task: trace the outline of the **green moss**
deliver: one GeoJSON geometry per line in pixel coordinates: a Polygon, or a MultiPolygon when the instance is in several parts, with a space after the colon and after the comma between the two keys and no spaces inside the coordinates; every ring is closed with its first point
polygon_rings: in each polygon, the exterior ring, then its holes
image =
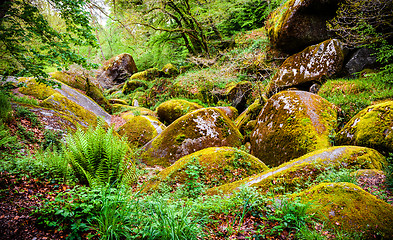
{"type": "Polygon", "coordinates": [[[316,151],[271,169],[262,173],[243,180],[208,190],[208,194],[225,193],[223,194],[231,193],[244,184],[248,186],[255,187],[258,191],[263,192],[270,191],[281,194],[285,193],[292,192],[298,189],[304,189],[324,171],[331,171],[332,168],[345,168],[360,169],[364,168],[375,169],[382,169],[387,163],[384,157],[375,150],[362,147],[347,146],[343,147],[333,147],[316,151]],[[281,189],[279,193],[276,189],[281,189]]]}
{"type": "Polygon", "coordinates": [[[271,43],[276,44],[279,39],[279,34],[281,30],[291,16],[291,12],[294,10],[293,7],[295,1],[291,0],[289,1],[288,1],[283,5],[276,9],[269,17],[266,23],[266,27],[267,33],[271,43]]]}
{"type": "Polygon", "coordinates": [[[147,81],[148,80],[152,80],[160,76],[160,71],[156,68],[151,68],[141,72],[138,72],[134,74],[130,77],[131,81],[133,79],[138,79],[147,81]]]}
{"type": "Polygon", "coordinates": [[[140,116],[138,115],[147,116],[151,116],[155,118],[157,117],[157,114],[153,111],[149,109],[141,107],[127,106],[122,105],[120,110],[124,111],[120,113],[120,116],[127,121],[131,119],[135,116],[140,116]]]}
{"type": "Polygon", "coordinates": [[[375,238],[375,236],[381,236],[385,239],[393,239],[393,230],[392,226],[393,220],[393,206],[379,199],[355,185],[351,183],[322,183],[295,196],[302,198],[302,202],[311,203],[309,213],[318,215],[328,226],[336,228],[339,226],[342,230],[350,232],[358,232],[363,233],[363,236],[368,239],[375,238]]]}
{"type": "Polygon", "coordinates": [[[212,147],[230,146],[231,147],[241,147],[242,136],[233,124],[231,120],[220,111],[214,108],[204,108],[192,112],[178,119],[167,127],[160,135],[147,145],[145,151],[142,155],[142,160],[149,165],[157,165],[166,167],[173,163],[180,158],[184,156],[205,148],[212,147]],[[178,136],[182,135],[186,136],[180,145],[177,144],[178,136]],[[217,123],[220,117],[224,120],[220,127],[217,123]]]}
{"type": "Polygon", "coordinates": [[[38,99],[43,100],[55,93],[57,93],[53,88],[45,84],[36,82],[37,81],[33,78],[29,78],[23,77],[18,79],[19,83],[23,83],[27,86],[23,87],[20,87],[18,91],[26,95],[32,96],[38,99]]]}
{"type": "Polygon", "coordinates": [[[337,135],[336,140],[338,144],[347,145],[354,145],[374,148],[386,154],[389,152],[393,152],[393,101],[390,101],[382,103],[376,105],[370,106],[363,110],[353,117],[337,135]]]}
{"type": "Polygon", "coordinates": [[[260,160],[247,153],[237,149],[228,147],[214,147],[201,150],[189,155],[183,157],[174,163],[174,164],[160,172],[157,177],[148,183],[146,190],[157,188],[161,183],[165,183],[175,188],[180,184],[184,184],[187,179],[187,175],[185,170],[189,164],[193,162],[193,159],[197,159],[203,171],[201,178],[205,186],[212,187],[239,180],[257,173],[263,172],[268,169],[260,160]]]}
{"type": "Polygon", "coordinates": [[[188,113],[198,109],[203,108],[202,106],[196,103],[180,99],[173,99],[168,101],[167,101],[159,105],[156,110],[159,118],[164,124],[168,125],[180,117],[183,116],[188,113]]]}
{"type": "Polygon", "coordinates": [[[127,137],[127,140],[130,146],[141,147],[158,135],[166,127],[156,119],[150,116],[135,116],[130,119],[127,123],[121,126],[117,131],[119,135],[127,137]]]}
{"type": "Polygon", "coordinates": [[[270,166],[275,166],[318,149],[326,148],[331,146],[329,135],[336,128],[337,120],[337,111],[333,105],[317,95],[301,91],[285,91],[277,94],[270,98],[259,115],[257,124],[254,131],[252,132],[250,141],[252,148],[252,154],[260,159],[270,166]]]}
{"type": "Polygon", "coordinates": [[[147,90],[148,86],[144,81],[138,80],[134,80],[130,79],[123,85],[122,92],[124,94],[128,94],[140,88],[145,90],[146,88],[147,90]]]}
{"type": "Polygon", "coordinates": [[[170,64],[166,64],[162,69],[162,71],[166,77],[173,77],[178,75],[179,73],[179,71],[173,64],[169,63],[170,64]]]}
{"type": "Polygon", "coordinates": [[[109,103],[112,104],[119,104],[129,106],[127,101],[123,99],[109,99],[109,103]]]}
{"type": "Polygon", "coordinates": [[[236,118],[235,123],[236,126],[240,131],[243,135],[246,135],[246,126],[250,121],[255,120],[256,120],[263,107],[263,104],[261,104],[259,99],[256,99],[254,103],[250,105],[247,109],[236,118]]]}
{"type": "Polygon", "coordinates": [[[59,93],[55,93],[46,99],[41,103],[40,104],[41,106],[57,110],[63,112],[72,116],[73,117],[81,119],[83,123],[82,125],[85,127],[91,126],[95,126],[97,123],[97,117],[95,114],[72,101],[67,98],[59,93]]]}

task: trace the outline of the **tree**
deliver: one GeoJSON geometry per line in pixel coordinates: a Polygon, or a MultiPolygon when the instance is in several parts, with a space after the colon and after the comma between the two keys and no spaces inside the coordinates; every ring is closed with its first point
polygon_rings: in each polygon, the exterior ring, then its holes
{"type": "Polygon", "coordinates": [[[90,66],[87,60],[74,52],[73,47],[90,45],[96,47],[96,39],[92,33],[89,14],[84,8],[87,2],[83,0],[52,0],[46,1],[22,0],[4,0],[0,6],[0,75],[34,76],[43,81],[47,76],[44,70],[47,66],[54,66],[58,68],[66,67],[72,63],[76,63],[86,67],[90,66]],[[46,7],[47,12],[55,15],[64,22],[64,30],[57,30],[51,26],[43,13],[46,7]]]}

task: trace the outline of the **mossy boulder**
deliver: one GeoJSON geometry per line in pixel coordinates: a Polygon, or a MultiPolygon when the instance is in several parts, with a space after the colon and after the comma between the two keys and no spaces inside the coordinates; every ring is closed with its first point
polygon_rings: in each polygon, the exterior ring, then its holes
{"type": "Polygon", "coordinates": [[[107,89],[119,84],[125,82],[130,76],[138,71],[134,61],[131,55],[126,53],[124,53],[110,59],[104,63],[97,75],[97,80],[100,82],[101,86],[107,89]]]}
{"type": "Polygon", "coordinates": [[[182,157],[202,149],[210,147],[220,147],[224,146],[235,147],[240,147],[242,140],[242,136],[229,118],[219,110],[214,108],[203,108],[189,113],[173,122],[159,135],[145,146],[141,157],[142,161],[149,165],[158,165],[163,167],[167,167],[182,157]]]}
{"type": "Polygon", "coordinates": [[[139,80],[131,80],[131,79],[124,83],[122,90],[122,93],[127,95],[128,94],[134,91],[139,88],[143,89],[144,90],[148,88],[148,86],[146,82],[139,80]]]}
{"type": "Polygon", "coordinates": [[[126,100],[122,99],[109,99],[109,103],[112,104],[117,104],[126,105],[127,107],[128,103],[126,100]]]}
{"type": "Polygon", "coordinates": [[[220,110],[229,118],[234,121],[238,116],[238,110],[234,107],[229,106],[225,107],[224,106],[220,107],[214,107],[220,110]]]}
{"type": "Polygon", "coordinates": [[[80,105],[69,99],[65,96],[59,93],[55,93],[40,103],[41,106],[59,111],[71,116],[74,118],[78,118],[81,120],[80,122],[83,127],[95,126],[97,123],[97,115],[96,115],[92,112],[86,109],[80,105]]]}
{"type": "MultiPolygon", "coordinates": [[[[253,121],[257,119],[262,109],[264,104],[262,104],[260,99],[257,99],[244,111],[236,118],[234,122],[236,126],[239,130],[245,137],[250,135],[253,128],[251,129],[246,126],[249,125],[250,121],[253,121]]],[[[255,128],[255,124],[254,122],[254,126],[255,128]]]]}
{"type": "Polygon", "coordinates": [[[136,116],[150,116],[156,118],[157,118],[157,114],[153,111],[149,109],[141,107],[127,106],[125,106],[123,105],[125,111],[121,113],[120,114],[121,117],[127,121],[131,119],[136,116]]]}
{"type": "Polygon", "coordinates": [[[130,77],[131,80],[136,79],[145,80],[143,81],[153,80],[158,77],[162,75],[162,72],[156,68],[151,68],[144,71],[138,72],[134,74],[130,77]]]}
{"type": "Polygon", "coordinates": [[[376,149],[385,154],[393,151],[393,101],[389,101],[367,107],[353,117],[336,136],[336,140],[337,144],[346,145],[353,145],[369,147],[376,149]]]}
{"type": "Polygon", "coordinates": [[[170,63],[167,64],[163,67],[161,71],[162,71],[165,77],[174,77],[178,75],[179,73],[179,69],[178,71],[177,67],[170,63]]]}
{"type": "Polygon", "coordinates": [[[283,163],[318,149],[326,148],[331,146],[331,135],[335,130],[337,122],[337,110],[332,104],[318,95],[302,91],[285,91],[277,94],[268,100],[257,119],[256,127],[251,134],[251,139],[250,139],[252,154],[260,159],[269,166],[277,166],[283,163]]]}
{"type": "Polygon", "coordinates": [[[266,89],[267,95],[269,97],[280,91],[290,88],[295,88],[306,91],[314,91],[311,87],[315,84],[323,84],[327,77],[330,77],[339,72],[342,68],[344,60],[344,56],[342,44],[339,40],[334,39],[332,40],[327,40],[319,44],[308,47],[301,52],[293,55],[284,61],[284,62],[280,67],[278,71],[273,77],[266,89]]]}
{"type": "Polygon", "coordinates": [[[173,122],[177,119],[192,111],[203,108],[204,107],[196,103],[180,99],[173,99],[162,103],[157,107],[156,111],[160,121],[167,125],[171,124],[173,122]]]}
{"type": "Polygon", "coordinates": [[[330,227],[337,228],[338,225],[344,232],[355,232],[362,233],[363,239],[374,239],[376,235],[384,239],[393,239],[393,206],[377,198],[373,195],[365,191],[355,184],[349,183],[342,182],[338,183],[322,183],[295,196],[302,198],[301,201],[305,203],[310,203],[310,208],[307,213],[315,214],[323,220],[330,227]]]}
{"type": "Polygon", "coordinates": [[[56,90],[46,84],[37,82],[34,78],[28,77],[30,78],[24,77],[22,77],[18,79],[19,84],[20,83],[24,83],[24,87],[19,87],[19,92],[26,95],[32,96],[40,100],[43,100],[55,93],[57,93],[56,90]]]}
{"type": "Polygon", "coordinates": [[[284,4],[276,9],[269,17],[266,22],[266,28],[269,39],[273,46],[288,53],[294,53],[308,46],[328,39],[334,36],[327,30],[326,21],[335,17],[339,2],[343,0],[289,0],[284,4]]]}
{"type": "Polygon", "coordinates": [[[243,81],[241,82],[240,82],[235,85],[231,86],[226,89],[226,95],[227,101],[231,103],[231,106],[235,107],[239,112],[243,112],[246,108],[247,101],[252,92],[252,87],[253,89],[252,83],[248,81],[243,81]]]}
{"type": "Polygon", "coordinates": [[[208,194],[215,194],[220,193],[227,194],[237,190],[240,186],[244,185],[254,187],[261,192],[273,191],[278,194],[290,193],[298,189],[306,189],[320,174],[324,172],[342,168],[353,169],[382,169],[387,163],[384,157],[374,149],[354,146],[341,146],[339,147],[334,147],[318,150],[266,171],[239,181],[208,190],[208,194]]]}
{"type": "Polygon", "coordinates": [[[134,116],[128,120],[125,124],[120,127],[117,131],[119,135],[127,137],[127,140],[130,146],[141,147],[147,143],[163,131],[167,127],[160,122],[155,118],[151,116],[134,116]]]}
{"type": "Polygon", "coordinates": [[[152,190],[157,188],[161,183],[165,183],[174,188],[191,180],[187,173],[187,169],[191,166],[200,169],[198,181],[206,187],[213,187],[236,181],[255,174],[268,170],[268,167],[258,159],[251,155],[243,151],[229,147],[213,147],[201,150],[183,157],[167,168],[163,170],[147,184],[146,190],[152,190]]]}

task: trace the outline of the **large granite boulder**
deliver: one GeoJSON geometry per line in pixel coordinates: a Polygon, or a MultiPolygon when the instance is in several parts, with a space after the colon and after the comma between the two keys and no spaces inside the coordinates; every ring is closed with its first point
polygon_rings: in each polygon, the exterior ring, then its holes
{"type": "Polygon", "coordinates": [[[117,131],[121,136],[125,136],[130,146],[141,147],[150,141],[163,131],[166,128],[165,125],[160,122],[155,118],[151,116],[134,116],[129,119],[125,124],[120,127],[117,131]]]}
{"type": "Polygon", "coordinates": [[[352,118],[336,136],[336,140],[337,144],[346,145],[353,145],[369,147],[379,150],[382,153],[386,153],[393,152],[393,100],[379,104],[370,106],[360,112],[352,118]]]}
{"type": "Polygon", "coordinates": [[[357,185],[351,183],[341,182],[339,183],[322,183],[295,196],[300,198],[302,202],[310,204],[309,214],[314,214],[323,219],[327,227],[331,227],[336,228],[338,225],[344,232],[356,232],[361,234],[364,239],[374,239],[378,236],[381,239],[393,239],[393,206],[377,198],[373,195],[365,191],[357,185]]]}
{"type": "Polygon", "coordinates": [[[175,121],[170,125],[159,135],[153,140],[144,146],[144,151],[141,157],[143,162],[149,165],[158,165],[163,167],[167,167],[175,162],[182,157],[202,149],[210,147],[219,147],[223,146],[240,147],[242,140],[242,136],[238,130],[227,116],[219,110],[214,108],[203,108],[189,113],[175,121]]]}
{"type": "Polygon", "coordinates": [[[280,91],[290,88],[295,88],[306,91],[312,91],[311,87],[315,84],[322,84],[329,77],[339,72],[342,68],[344,60],[344,56],[342,44],[339,40],[334,39],[325,41],[319,44],[308,47],[301,52],[293,55],[286,59],[279,69],[277,73],[274,75],[267,88],[267,96],[270,97],[280,91]]]}
{"type": "Polygon", "coordinates": [[[331,146],[331,140],[328,136],[335,131],[337,120],[337,111],[334,105],[333,105],[318,95],[302,91],[285,91],[277,94],[268,100],[258,117],[255,129],[251,134],[251,153],[260,159],[269,166],[277,166],[283,163],[318,149],[326,148],[331,146]]]}
{"type": "Polygon", "coordinates": [[[261,192],[273,191],[277,194],[283,194],[292,192],[298,189],[305,189],[312,185],[319,175],[325,172],[331,172],[342,168],[351,169],[376,169],[381,170],[387,163],[383,155],[372,149],[363,147],[349,146],[342,146],[318,150],[266,171],[244,179],[239,181],[217,187],[208,190],[208,194],[217,194],[219,193],[228,194],[239,189],[239,187],[244,185],[254,187],[261,192]]]}
{"type": "Polygon", "coordinates": [[[180,185],[184,184],[188,181],[193,181],[192,176],[187,175],[187,170],[191,167],[198,168],[199,172],[198,181],[208,188],[219,186],[223,184],[230,183],[264,171],[269,169],[266,165],[258,159],[251,155],[235,148],[227,147],[214,147],[201,150],[183,157],[167,168],[163,170],[155,177],[150,180],[146,187],[146,190],[152,190],[157,188],[162,183],[168,184],[170,186],[175,189],[180,185]]]}
{"type": "Polygon", "coordinates": [[[326,25],[326,21],[335,17],[339,2],[343,0],[288,0],[287,2],[272,13],[266,21],[266,27],[269,39],[273,46],[288,53],[294,53],[310,45],[318,43],[333,37],[332,33],[329,32],[326,25]]]}
{"type": "Polygon", "coordinates": [[[203,108],[204,107],[196,103],[180,99],[173,99],[164,102],[159,105],[156,110],[159,118],[164,124],[168,125],[175,121],[177,119],[192,111],[203,108]]]}
{"type": "Polygon", "coordinates": [[[134,73],[138,71],[134,61],[131,55],[126,53],[124,53],[110,59],[104,63],[102,67],[97,75],[97,79],[100,83],[103,88],[108,89],[114,86],[124,82],[134,73]]]}

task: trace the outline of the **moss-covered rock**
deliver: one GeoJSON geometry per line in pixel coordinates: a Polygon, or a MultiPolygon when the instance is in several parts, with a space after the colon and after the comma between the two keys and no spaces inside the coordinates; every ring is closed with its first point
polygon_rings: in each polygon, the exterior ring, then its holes
{"type": "Polygon", "coordinates": [[[227,101],[231,103],[231,106],[235,107],[239,112],[243,112],[246,109],[247,101],[252,92],[252,87],[253,89],[252,83],[248,81],[243,81],[241,82],[240,82],[235,85],[229,86],[226,90],[226,95],[227,101]]]}
{"type": "Polygon", "coordinates": [[[157,165],[167,167],[182,157],[202,149],[210,147],[219,147],[223,146],[240,147],[242,140],[242,136],[229,118],[219,110],[214,108],[204,108],[192,112],[178,119],[170,125],[159,135],[145,146],[144,151],[141,157],[143,162],[149,165],[157,165]]]}
{"type": "Polygon", "coordinates": [[[179,69],[178,71],[177,67],[170,63],[167,64],[163,67],[161,71],[164,73],[165,77],[174,77],[178,75],[179,73],[179,69]]]}
{"type": "Polygon", "coordinates": [[[127,95],[128,94],[134,91],[139,88],[143,89],[147,89],[148,87],[147,83],[143,81],[139,80],[131,80],[131,79],[124,83],[122,90],[122,93],[127,95]]]}
{"type": "Polygon", "coordinates": [[[336,140],[337,144],[348,145],[353,145],[369,147],[376,149],[383,153],[393,152],[393,101],[389,101],[382,103],[367,107],[353,117],[336,136],[336,140]]]}
{"type": "Polygon", "coordinates": [[[162,72],[156,68],[151,68],[141,72],[138,72],[134,74],[130,77],[131,81],[133,79],[138,79],[146,81],[155,79],[156,78],[162,75],[162,72]]]}
{"type": "Polygon", "coordinates": [[[126,100],[122,99],[109,99],[109,103],[112,104],[119,104],[128,106],[128,102],[126,100]]]}
{"type": "Polygon", "coordinates": [[[173,122],[180,117],[183,116],[188,113],[198,109],[203,108],[204,107],[196,103],[180,99],[173,99],[168,101],[167,101],[160,104],[156,109],[158,117],[159,117],[160,121],[167,125],[171,124],[173,122]]]}
{"type": "Polygon", "coordinates": [[[124,82],[134,73],[138,71],[134,61],[131,55],[126,53],[124,53],[110,59],[104,63],[97,75],[97,79],[104,88],[108,89],[116,85],[124,82]]]}
{"type": "Polygon", "coordinates": [[[252,104],[235,119],[235,124],[236,126],[239,130],[245,137],[250,135],[251,134],[250,129],[246,127],[250,121],[256,120],[262,109],[264,104],[261,104],[261,103],[260,99],[256,99],[258,100],[255,100],[253,104],[252,104]]]}
{"type": "Polygon", "coordinates": [[[268,100],[258,117],[255,129],[251,134],[250,144],[251,143],[252,154],[260,159],[269,166],[277,166],[285,162],[301,156],[314,150],[326,148],[331,146],[331,135],[334,131],[337,123],[337,110],[331,103],[319,96],[308,92],[298,91],[285,91],[277,94],[268,100]]]}
{"type": "Polygon", "coordinates": [[[46,84],[37,82],[34,78],[33,78],[22,77],[18,79],[19,82],[24,84],[25,86],[19,88],[19,92],[26,95],[32,96],[40,100],[43,100],[55,93],[57,93],[56,90],[46,84]]]}
{"type": "Polygon", "coordinates": [[[238,116],[238,110],[234,107],[214,107],[220,110],[225,114],[226,114],[227,117],[234,121],[238,116]]]}
{"type": "Polygon", "coordinates": [[[291,192],[295,190],[308,188],[310,183],[312,183],[322,172],[331,171],[342,168],[355,169],[382,169],[387,163],[384,157],[374,149],[352,146],[341,146],[318,150],[266,171],[239,181],[208,190],[208,194],[215,194],[220,193],[227,194],[236,190],[243,185],[254,187],[261,192],[271,191],[280,194],[291,192]]]}
{"type": "Polygon", "coordinates": [[[327,30],[326,21],[333,18],[336,14],[338,3],[342,0],[289,0],[284,4],[276,9],[269,17],[266,22],[266,28],[269,39],[273,46],[289,53],[294,53],[310,45],[329,39],[333,35],[327,30]]]}
{"type": "Polygon", "coordinates": [[[73,118],[77,118],[81,119],[81,125],[85,127],[91,126],[95,126],[97,123],[97,115],[96,115],[92,112],[86,109],[80,105],[69,99],[65,96],[59,93],[54,93],[49,97],[39,104],[41,105],[41,106],[59,111],[67,114],[73,117],[73,118]]]}
{"type": "Polygon", "coordinates": [[[134,116],[128,120],[125,124],[120,127],[117,131],[119,135],[127,137],[127,140],[130,146],[141,147],[147,143],[163,131],[167,127],[160,122],[155,118],[151,116],[134,116]]]}
{"type": "Polygon", "coordinates": [[[351,183],[340,182],[342,183],[322,183],[297,195],[305,203],[311,203],[308,212],[311,214],[315,214],[321,218],[328,226],[336,228],[339,226],[344,232],[355,232],[362,233],[364,239],[373,239],[377,236],[381,236],[385,239],[393,239],[393,206],[377,198],[371,194],[365,191],[358,186],[351,183]]]}
{"type": "Polygon", "coordinates": [[[213,147],[201,150],[183,157],[167,168],[163,170],[147,184],[146,190],[151,190],[157,188],[161,183],[165,183],[169,185],[173,188],[177,188],[179,185],[191,180],[187,173],[187,170],[191,164],[200,169],[198,181],[206,187],[213,187],[236,181],[255,174],[268,170],[265,164],[253,156],[243,151],[229,147],[213,147]]]}
{"type": "Polygon", "coordinates": [[[157,114],[153,111],[149,109],[141,107],[128,106],[124,106],[123,104],[123,106],[126,111],[120,113],[120,116],[127,121],[131,119],[136,116],[150,116],[156,118],[157,118],[157,114]]]}
{"type": "Polygon", "coordinates": [[[341,70],[343,65],[344,57],[342,43],[338,40],[334,39],[325,41],[319,44],[308,47],[301,52],[294,55],[285,60],[283,64],[280,66],[279,71],[275,74],[267,87],[267,96],[269,97],[280,91],[291,88],[295,88],[306,91],[312,91],[311,86],[316,83],[320,84],[324,83],[325,79],[335,74],[341,70]]]}

